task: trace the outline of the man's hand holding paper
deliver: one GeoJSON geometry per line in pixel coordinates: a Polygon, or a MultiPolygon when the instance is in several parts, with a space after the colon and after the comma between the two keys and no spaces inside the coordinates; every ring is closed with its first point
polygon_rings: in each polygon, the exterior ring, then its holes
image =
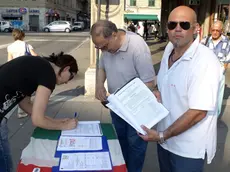
{"type": "Polygon", "coordinates": [[[138,134],[143,140],[148,141],[153,141],[157,142],[161,140],[160,139],[159,135],[157,131],[153,129],[149,129],[145,126],[143,125],[141,126],[143,130],[148,134],[144,135],[143,135],[139,133],[138,134]]]}

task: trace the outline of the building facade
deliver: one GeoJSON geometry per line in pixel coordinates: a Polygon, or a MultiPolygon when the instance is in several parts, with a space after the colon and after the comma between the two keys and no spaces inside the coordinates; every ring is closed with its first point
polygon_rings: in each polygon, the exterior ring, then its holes
{"type": "MultiPolygon", "coordinates": [[[[159,20],[160,22],[161,12],[161,0],[126,0],[125,3],[125,17],[127,13],[131,15],[129,16],[136,15],[137,19],[140,18],[141,20],[142,16],[147,15],[145,16],[153,15],[155,16],[155,20],[159,20]]],[[[151,16],[150,19],[148,20],[151,20],[151,16]]],[[[146,18],[147,20],[149,19],[147,18],[146,18]]]]}
{"type": "Polygon", "coordinates": [[[88,3],[87,5],[87,0],[0,0],[0,20],[6,20],[11,21],[15,28],[20,28],[24,30],[32,30],[37,31],[42,30],[44,26],[53,21],[58,20],[66,20],[71,22],[71,23],[77,20],[77,13],[82,12],[88,13],[87,9],[88,3]]]}

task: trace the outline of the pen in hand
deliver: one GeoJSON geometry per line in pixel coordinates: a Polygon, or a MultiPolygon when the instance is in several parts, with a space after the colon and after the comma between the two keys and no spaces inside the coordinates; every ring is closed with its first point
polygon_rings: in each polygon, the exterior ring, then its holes
{"type": "Polygon", "coordinates": [[[80,113],[75,112],[74,118],[78,120],[79,114],[80,113]]]}

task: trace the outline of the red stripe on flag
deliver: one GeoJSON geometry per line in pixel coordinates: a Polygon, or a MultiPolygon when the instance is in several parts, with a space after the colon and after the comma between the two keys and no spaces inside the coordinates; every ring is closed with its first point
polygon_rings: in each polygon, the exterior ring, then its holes
{"type": "Polygon", "coordinates": [[[52,168],[48,167],[41,167],[30,164],[29,165],[25,165],[22,163],[20,161],[17,168],[17,172],[34,172],[32,171],[36,168],[40,168],[40,172],[52,172],[52,168]]]}
{"type": "Polygon", "coordinates": [[[126,165],[124,164],[119,166],[114,166],[113,168],[113,172],[127,172],[126,167],[126,165]]]}

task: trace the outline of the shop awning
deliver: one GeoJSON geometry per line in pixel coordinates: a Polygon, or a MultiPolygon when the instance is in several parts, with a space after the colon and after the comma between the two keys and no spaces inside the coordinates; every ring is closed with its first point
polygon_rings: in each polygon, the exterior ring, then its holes
{"type": "Polygon", "coordinates": [[[127,18],[129,20],[158,20],[158,19],[157,15],[145,14],[124,14],[124,18],[127,18]]]}

